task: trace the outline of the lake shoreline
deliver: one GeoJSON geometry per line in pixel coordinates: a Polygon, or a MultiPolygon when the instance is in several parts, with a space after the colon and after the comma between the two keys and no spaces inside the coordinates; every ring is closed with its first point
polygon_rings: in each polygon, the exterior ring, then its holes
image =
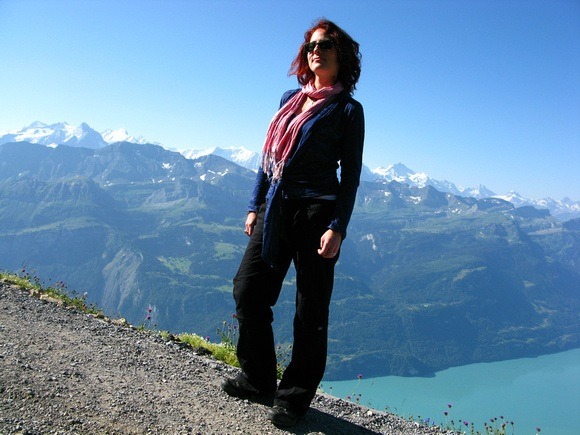
{"type": "Polygon", "coordinates": [[[365,379],[363,372],[361,378],[348,381],[323,381],[321,387],[326,393],[383,411],[393,412],[403,417],[424,421],[428,419],[436,424],[449,424],[453,420],[455,428],[460,428],[464,421],[475,424],[476,430],[484,431],[484,423],[496,425],[502,416],[508,425],[514,422],[515,433],[522,434],[536,433],[535,428],[540,427],[543,433],[562,435],[577,433],[580,423],[577,402],[577,393],[580,389],[580,348],[552,354],[496,362],[472,364],[450,368],[436,373],[431,377],[404,377],[390,376],[365,379]]]}

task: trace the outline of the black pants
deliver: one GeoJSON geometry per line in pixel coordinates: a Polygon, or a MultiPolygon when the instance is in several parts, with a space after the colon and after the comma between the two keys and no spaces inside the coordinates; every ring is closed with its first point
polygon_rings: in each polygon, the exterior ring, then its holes
{"type": "Polygon", "coordinates": [[[284,200],[282,208],[283,222],[280,238],[279,270],[274,270],[261,259],[264,207],[260,209],[257,222],[234,280],[234,293],[239,330],[237,354],[245,379],[257,389],[266,393],[276,391],[276,359],[274,338],[272,329],[273,315],[272,307],[278,299],[286,273],[293,261],[296,271],[296,309],[293,326],[294,340],[291,360],[284,373],[275,397],[275,403],[289,408],[298,413],[306,413],[321,380],[326,366],[329,307],[334,279],[334,267],[339,255],[331,259],[322,258],[317,252],[321,237],[327,230],[334,208],[334,201],[316,200],[284,200]]]}

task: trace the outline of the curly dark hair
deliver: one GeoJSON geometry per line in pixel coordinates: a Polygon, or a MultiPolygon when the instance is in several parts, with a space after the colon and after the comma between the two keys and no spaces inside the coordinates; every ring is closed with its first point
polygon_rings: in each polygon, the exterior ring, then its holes
{"type": "Polygon", "coordinates": [[[308,65],[307,54],[305,44],[309,42],[312,35],[317,29],[323,29],[327,35],[334,43],[337,49],[337,53],[339,64],[339,70],[337,80],[341,82],[345,89],[351,94],[354,92],[361,72],[361,55],[359,51],[359,44],[350,37],[346,32],[333,22],[326,19],[319,19],[304,33],[304,41],[301,45],[297,55],[293,61],[288,75],[296,75],[298,82],[302,85],[306,85],[314,78],[314,74],[310,69],[308,65]]]}

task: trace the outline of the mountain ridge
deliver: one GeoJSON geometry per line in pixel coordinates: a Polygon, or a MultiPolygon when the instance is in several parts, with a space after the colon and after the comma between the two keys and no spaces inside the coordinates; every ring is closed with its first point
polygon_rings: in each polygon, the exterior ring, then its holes
{"type": "MultiPolygon", "coordinates": [[[[141,136],[136,137],[131,135],[123,128],[115,130],[107,129],[100,133],[92,129],[84,122],[78,128],[65,122],[49,125],[35,120],[30,126],[17,130],[4,133],[0,132],[0,143],[28,141],[32,143],[38,143],[48,146],[56,146],[60,144],[85,147],[93,149],[100,148],[115,142],[126,142],[142,144],[150,143],[161,146],[171,151],[176,151],[188,158],[192,159],[211,154],[223,157],[247,169],[256,170],[260,163],[258,154],[244,148],[228,147],[229,148],[212,147],[205,149],[168,148],[157,142],[151,142],[141,136]]],[[[509,192],[503,195],[499,195],[482,185],[467,188],[459,187],[452,182],[445,180],[436,180],[431,178],[425,173],[413,171],[400,162],[399,163],[373,169],[364,166],[361,179],[365,181],[384,182],[397,181],[420,187],[430,185],[441,191],[476,198],[497,197],[511,202],[517,206],[527,205],[550,210],[551,214],[563,221],[580,217],[580,201],[566,197],[560,200],[549,197],[537,199],[533,198],[525,198],[515,192],[509,192]]]]}

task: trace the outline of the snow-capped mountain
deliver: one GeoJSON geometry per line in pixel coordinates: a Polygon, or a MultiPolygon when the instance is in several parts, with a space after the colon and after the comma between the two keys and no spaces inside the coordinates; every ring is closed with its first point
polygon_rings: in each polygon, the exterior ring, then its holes
{"type": "Polygon", "coordinates": [[[100,134],[84,123],[78,126],[74,126],[65,122],[49,125],[38,121],[20,130],[0,133],[0,144],[10,142],[27,142],[40,144],[53,147],[62,144],[77,147],[94,148],[100,148],[107,145],[100,134]]]}
{"type": "Polygon", "coordinates": [[[223,148],[217,147],[200,150],[196,149],[181,149],[175,150],[188,158],[193,159],[212,154],[222,157],[239,165],[245,168],[256,171],[259,167],[260,163],[259,159],[260,155],[243,147],[236,148],[234,147],[223,148]]]}
{"type": "MultiPolygon", "coordinates": [[[[386,167],[380,167],[370,171],[370,177],[367,181],[387,183],[392,181],[396,181],[400,183],[405,183],[412,186],[423,187],[429,185],[443,192],[448,192],[457,195],[474,197],[478,199],[494,196],[496,194],[481,184],[475,187],[465,188],[459,187],[447,180],[436,180],[431,178],[425,173],[413,171],[400,162],[399,164],[390,165],[386,167]]],[[[369,177],[368,173],[366,176],[369,177]]]]}
{"type": "MultiPolygon", "coordinates": [[[[527,205],[542,209],[548,209],[552,215],[562,220],[566,220],[580,217],[580,201],[574,201],[569,198],[565,198],[559,201],[551,198],[533,199],[524,198],[515,192],[509,192],[504,195],[498,195],[482,185],[465,188],[458,186],[448,180],[436,180],[431,178],[425,173],[413,171],[402,163],[398,163],[383,167],[372,169],[364,165],[360,180],[372,182],[385,183],[395,181],[419,187],[432,186],[442,192],[447,192],[457,195],[473,197],[478,199],[494,197],[508,201],[518,207],[527,205]]],[[[30,142],[54,147],[60,144],[94,149],[103,147],[109,144],[122,141],[140,144],[151,143],[160,146],[164,145],[155,142],[151,142],[141,136],[136,137],[129,134],[125,128],[114,130],[108,129],[99,134],[85,123],[75,126],[63,122],[49,125],[38,121],[22,129],[8,132],[0,133],[0,145],[9,142],[30,142]]],[[[222,157],[243,167],[256,171],[259,167],[260,159],[260,154],[241,147],[194,149],[175,149],[164,147],[170,151],[175,151],[190,159],[194,159],[212,154],[222,157]]]]}
{"type": "Polygon", "coordinates": [[[83,123],[78,126],[74,126],[66,122],[51,124],[47,124],[37,121],[30,125],[19,130],[0,133],[0,144],[10,142],[29,142],[54,147],[60,145],[64,145],[96,149],[101,148],[109,144],[122,141],[142,144],[151,142],[141,136],[136,137],[129,135],[126,129],[122,128],[115,130],[108,129],[100,133],[83,123]]]}
{"type": "Polygon", "coordinates": [[[483,185],[481,184],[474,187],[465,188],[457,186],[453,183],[446,180],[439,180],[431,179],[426,173],[415,172],[401,163],[400,163],[363,172],[363,180],[386,183],[393,181],[409,184],[411,186],[424,187],[428,185],[432,186],[442,192],[447,192],[457,195],[467,197],[473,197],[478,199],[494,197],[510,202],[516,207],[527,206],[532,206],[539,209],[548,209],[552,215],[563,221],[580,217],[580,201],[574,201],[569,198],[565,198],[561,200],[555,200],[549,197],[540,199],[534,199],[524,198],[516,192],[509,192],[504,195],[498,195],[483,185]]]}
{"type": "Polygon", "coordinates": [[[125,128],[120,128],[116,130],[108,129],[100,133],[102,137],[106,143],[110,144],[118,142],[129,142],[133,143],[142,144],[151,143],[157,145],[162,145],[155,142],[148,141],[145,137],[141,136],[136,137],[129,134],[125,128]]]}
{"type": "Polygon", "coordinates": [[[555,200],[549,197],[540,199],[530,199],[522,197],[518,192],[511,191],[504,195],[494,195],[494,197],[502,199],[512,203],[515,207],[528,206],[532,206],[539,209],[548,209],[552,215],[563,221],[580,217],[580,201],[574,201],[567,197],[566,197],[561,200],[555,200]]]}

